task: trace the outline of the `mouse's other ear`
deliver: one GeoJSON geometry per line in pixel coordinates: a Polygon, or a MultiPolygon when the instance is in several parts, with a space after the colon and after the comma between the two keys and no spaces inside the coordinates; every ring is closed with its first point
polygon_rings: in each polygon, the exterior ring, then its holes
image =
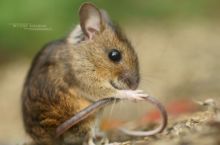
{"type": "Polygon", "coordinates": [[[93,4],[89,3],[84,3],[80,8],[79,12],[80,20],[80,25],[82,30],[85,35],[86,36],[90,39],[92,39],[96,34],[100,33],[103,29],[102,18],[101,13],[98,8],[96,8],[93,4]]]}
{"type": "Polygon", "coordinates": [[[100,10],[102,18],[104,22],[105,23],[109,26],[112,26],[113,24],[107,12],[103,9],[100,10]]]}

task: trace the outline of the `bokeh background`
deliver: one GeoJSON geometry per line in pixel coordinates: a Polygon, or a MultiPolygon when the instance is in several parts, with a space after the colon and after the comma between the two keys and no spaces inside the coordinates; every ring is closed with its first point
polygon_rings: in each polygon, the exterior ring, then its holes
{"type": "MultiPolygon", "coordinates": [[[[220,96],[220,64],[219,60],[220,56],[220,0],[119,0],[92,0],[98,7],[106,9],[113,20],[119,23],[130,39],[139,55],[142,80],[141,78],[140,88],[164,102],[168,102],[174,99],[183,99],[200,100],[206,98],[213,98],[218,99],[220,96]]],[[[20,104],[20,96],[24,79],[30,65],[31,60],[44,44],[50,41],[64,37],[78,22],[78,9],[84,0],[68,0],[64,1],[60,0],[16,0],[1,0],[0,3],[0,116],[0,145],[17,144],[21,144],[28,139],[23,130],[21,119],[20,104]]],[[[109,113],[114,115],[114,109],[109,113]]]]}

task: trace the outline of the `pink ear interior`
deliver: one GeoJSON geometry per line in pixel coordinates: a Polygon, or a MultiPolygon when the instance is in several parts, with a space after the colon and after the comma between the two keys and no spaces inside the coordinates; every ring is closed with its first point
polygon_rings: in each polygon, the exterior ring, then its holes
{"type": "Polygon", "coordinates": [[[95,29],[90,27],[87,28],[88,34],[90,36],[88,36],[91,40],[93,37],[94,36],[99,32],[95,29]]]}
{"type": "Polygon", "coordinates": [[[98,8],[96,8],[93,4],[89,3],[84,3],[81,7],[79,12],[80,18],[80,25],[84,34],[90,39],[91,39],[101,31],[101,22],[102,24],[101,14],[98,8]]]}

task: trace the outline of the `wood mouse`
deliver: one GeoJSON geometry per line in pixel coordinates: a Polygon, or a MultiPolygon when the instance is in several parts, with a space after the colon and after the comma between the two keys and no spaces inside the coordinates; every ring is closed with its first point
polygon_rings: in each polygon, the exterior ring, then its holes
{"type": "Polygon", "coordinates": [[[22,94],[22,104],[23,120],[26,132],[30,135],[33,140],[35,145],[61,145],[66,144],[67,138],[71,138],[74,144],[85,144],[92,145],[95,134],[94,130],[95,126],[95,121],[97,114],[93,115],[82,121],[58,138],[55,137],[56,129],[60,124],[64,122],[75,114],[95,101],[105,98],[111,97],[127,99],[135,99],[140,100],[146,95],[140,90],[136,90],[138,86],[140,78],[139,73],[138,57],[130,42],[117,26],[112,23],[106,11],[98,9],[93,3],[85,3],[80,6],[79,12],[80,24],[75,27],[65,38],[52,42],[44,46],[36,56],[33,61],[25,82],[22,94]]]}

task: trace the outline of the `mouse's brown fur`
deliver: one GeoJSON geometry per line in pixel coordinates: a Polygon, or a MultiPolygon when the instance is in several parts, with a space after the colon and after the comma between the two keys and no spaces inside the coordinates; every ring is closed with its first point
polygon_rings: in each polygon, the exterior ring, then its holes
{"type": "MultiPolygon", "coordinates": [[[[55,138],[55,129],[62,123],[84,108],[91,104],[92,102],[105,97],[117,96],[118,89],[136,89],[139,81],[138,62],[136,54],[130,43],[127,39],[118,29],[108,22],[104,21],[104,15],[99,11],[101,19],[101,24],[103,29],[90,31],[86,26],[82,25],[79,27],[84,28],[84,31],[88,31],[88,35],[81,31],[78,35],[70,34],[67,38],[50,43],[41,50],[35,58],[33,62],[25,83],[22,95],[22,100],[23,118],[26,131],[34,140],[35,144],[42,145],[59,145],[63,144],[66,136],[73,133],[73,142],[81,142],[86,136],[90,136],[91,129],[94,123],[95,115],[90,117],[73,127],[60,138],[55,138]],[[108,54],[112,48],[117,48],[122,54],[123,61],[115,63],[108,59],[108,54]],[[113,81],[117,88],[113,87],[110,82],[113,81]],[[73,39],[80,39],[75,42],[71,41],[73,39]]],[[[96,11],[94,5],[86,3],[82,9],[86,9],[81,17],[83,22],[84,15],[88,13],[87,10],[96,11]]],[[[85,25],[88,18],[85,18],[85,25]]]]}

